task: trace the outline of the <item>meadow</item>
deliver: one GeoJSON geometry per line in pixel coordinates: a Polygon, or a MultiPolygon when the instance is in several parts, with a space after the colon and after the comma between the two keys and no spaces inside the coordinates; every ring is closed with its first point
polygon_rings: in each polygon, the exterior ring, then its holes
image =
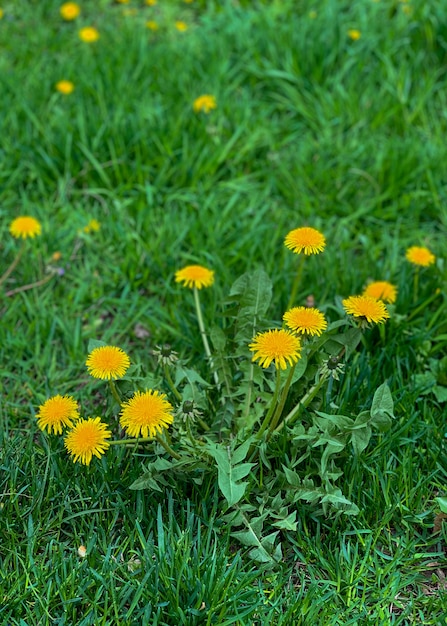
{"type": "Polygon", "coordinates": [[[447,4],[442,0],[412,1],[382,0],[273,0],[269,2],[194,0],[82,0],[64,12],[61,0],[3,0],[0,5],[0,224],[1,232],[0,303],[2,316],[0,422],[0,623],[10,626],[166,626],[421,625],[447,625],[447,424],[446,166],[447,160],[447,4]],[[56,395],[75,398],[83,418],[104,418],[118,442],[90,457],[74,454],[60,435],[42,427],[42,406],[56,395]],[[328,324],[310,337],[299,336],[284,370],[253,355],[265,332],[284,332],[283,315],[291,306],[318,307],[328,324]],[[173,406],[171,422],[144,441],[127,442],[119,405],[147,389],[159,389],[173,406]],[[346,300],[380,280],[396,289],[380,321],[346,311],[346,300]],[[117,346],[131,359],[128,371],[111,384],[85,365],[94,348],[117,346]],[[289,232],[305,227],[324,235],[325,243],[310,253],[295,253],[284,244],[289,232]],[[192,265],[210,269],[214,279],[191,290],[178,272],[192,265]],[[22,216],[33,217],[31,237],[11,225],[22,216]],[[426,252],[422,263],[407,253],[415,247],[426,252]]]}

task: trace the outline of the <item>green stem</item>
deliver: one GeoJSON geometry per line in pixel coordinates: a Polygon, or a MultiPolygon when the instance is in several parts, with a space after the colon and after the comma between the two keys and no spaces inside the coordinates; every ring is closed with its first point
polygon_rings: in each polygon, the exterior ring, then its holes
{"type": "Polygon", "coordinates": [[[417,316],[420,312],[422,310],[427,306],[441,294],[439,293],[434,293],[426,300],[415,309],[407,319],[407,322],[417,316]]]}
{"type": "Polygon", "coordinates": [[[146,437],[144,438],[131,438],[127,439],[115,440],[108,441],[109,446],[110,445],[131,445],[129,444],[139,445],[140,443],[144,443],[148,442],[153,441],[153,437],[146,437]]]}
{"type": "Polygon", "coordinates": [[[120,397],[116,386],[115,381],[114,381],[110,379],[109,381],[109,385],[113,396],[116,402],[120,405],[122,404],[122,401],[120,397]]]}
{"type": "Polygon", "coordinates": [[[276,373],[276,384],[274,392],[270,406],[268,411],[261,425],[260,429],[256,435],[256,440],[259,440],[262,436],[269,424],[274,411],[277,406],[277,402],[280,389],[280,378],[281,372],[280,368],[277,368],[276,373]]]}
{"type": "Polygon", "coordinates": [[[195,286],[193,290],[194,294],[194,298],[198,323],[206,355],[208,359],[210,366],[213,371],[215,381],[216,385],[219,385],[219,381],[217,373],[214,369],[213,361],[210,348],[207,337],[200,304],[198,289],[195,286]]]}
{"type": "Polygon", "coordinates": [[[319,381],[315,384],[303,398],[289,413],[286,417],[279,425],[276,429],[276,432],[280,431],[283,427],[286,424],[290,425],[294,422],[299,413],[302,408],[306,408],[311,402],[314,398],[326,380],[328,376],[328,374],[321,376],[319,381]]]}
{"type": "Polygon", "coordinates": [[[413,299],[414,305],[417,301],[418,296],[419,276],[419,267],[417,267],[414,275],[413,294],[413,299]]]}
{"type": "Polygon", "coordinates": [[[288,304],[286,310],[289,310],[293,306],[302,274],[304,265],[305,255],[300,255],[297,271],[294,282],[292,288],[291,293],[288,304]]]}
{"type": "Polygon", "coordinates": [[[285,404],[295,368],[297,363],[295,363],[291,368],[283,390],[282,391],[280,399],[270,424],[268,434],[269,438],[276,427],[280,418],[285,404]]]}
{"type": "Polygon", "coordinates": [[[15,258],[11,264],[0,278],[0,285],[7,280],[7,279],[14,270],[18,264],[22,256],[25,249],[25,240],[24,240],[15,258]]]}
{"type": "Polygon", "coordinates": [[[158,442],[174,459],[179,460],[181,459],[181,456],[173,450],[169,444],[162,438],[160,434],[157,434],[155,438],[158,442]]]}
{"type": "Polygon", "coordinates": [[[165,364],[163,368],[167,384],[173,393],[177,400],[181,402],[182,401],[182,397],[180,393],[175,386],[169,371],[169,367],[165,364]]]}
{"type": "Polygon", "coordinates": [[[208,425],[201,417],[197,416],[197,421],[203,429],[203,430],[208,431],[210,430],[210,427],[208,425]]]}

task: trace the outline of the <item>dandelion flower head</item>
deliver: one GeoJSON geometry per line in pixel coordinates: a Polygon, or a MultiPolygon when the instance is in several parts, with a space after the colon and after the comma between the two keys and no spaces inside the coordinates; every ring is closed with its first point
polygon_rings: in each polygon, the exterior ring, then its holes
{"type": "Polygon", "coordinates": [[[80,6],[73,2],[68,2],[63,4],[60,8],[60,13],[63,19],[69,21],[76,19],[80,15],[81,11],[80,6]]]}
{"type": "Polygon", "coordinates": [[[157,0],[145,0],[145,4],[149,6],[155,6],[157,4],[157,0]]]}
{"type": "Polygon", "coordinates": [[[73,424],[79,417],[78,405],[75,399],[70,396],[65,396],[57,395],[48,399],[40,407],[36,416],[39,428],[44,431],[47,430],[50,435],[53,430],[53,434],[62,434],[63,427],[71,428],[73,424]]]}
{"type": "Polygon", "coordinates": [[[83,229],[84,232],[88,234],[93,232],[97,232],[99,231],[101,226],[99,221],[93,218],[88,223],[83,229]]]}
{"type": "Polygon", "coordinates": [[[62,80],[57,82],[55,86],[57,91],[64,95],[68,95],[72,93],[74,90],[74,83],[68,80],[62,80]]]}
{"type": "Polygon", "coordinates": [[[130,365],[130,360],[127,354],[121,348],[113,346],[102,346],[93,349],[87,357],[86,365],[91,376],[101,379],[115,379],[122,378],[130,365]]]}
{"type": "Polygon", "coordinates": [[[267,369],[273,361],[276,368],[286,369],[288,365],[292,365],[297,362],[300,357],[301,345],[299,337],[287,330],[279,329],[275,329],[257,334],[253,341],[249,346],[250,350],[255,353],[251,361],[258,360],[260,365],[267,369]]]}
{"type": "Polygon", "coordinates": [[[182,269],[177,271],[175,275],[175,282],[179,283],[183,283],[183,286],[200,289],[203,287],[210,287],[214,282],[214,271],[208,269],[199,265],[191,265],[185,267],[182,269]]]}
{"type": "Polygon", "coordinates": [[[0,18],[1,20],[4,16],[4,10],[0,8],[0,18]]]}
{"type": "Polygon", "coordinates": [[[83,42],[88,43],[92,43],[97,41],[100,37],[100,35],[97,29],[93,27],[85,27],[81,29],[80,28],[79,35],[80,38],[83,42]]]}
{"type": "Polygon", "coordinates": [[[157,433],[162,432],[163,428],[167,428],[173,421],[173,407],[166,398],[166,395],[155,390],[147,390],[144,392],[135,392],[134,396],[126,402],[122,404],[122,410],[120,416],[120,424],[125,429],[127,434],[132,437],[155,437],[157,433]]]}
{"type": "Polygon", "coordinates": [[[202,111],[206,114],[210,113],[210,111],[217,108],[217,105],[215,96],[208,94],[203,94],[195,99],[193,103],[193,110],[197,113],[202,111]]]}
{"type": "Polygon", "coordinates": [[[298,228],[291,231],[287,234],[284,242],[286,247],[295,253],[299,254],[304,252],[305,255],[318,254],[324,250],[326,243],[324,235],[316,229],[309,227],[301,227],[303,228],[298,228]]]}
{"type": "Polygon", "coordinates": [[[347,35],[348,33],[348,36],[351,40],[356,41],[360,39],[361,37],[361,32],[357,29],[349,29],[347,35]]]}
{"type": "Polygon", "coordinates": [[[406,250],[406,259],[411,263],[418,266],[427,267],[435,263],[435,256],[427,247],[412,246],[406,250]]]}
{"type": "Polygon", "coordinates": [[[383,301],[367,295],[360,295],[356,296],[352,296],[342,301],[343,306],[347,313],[357,318],[364,322],[377,324],[383,322],[390,317],[383,301]]]}
{"type": "Polygon", "coordinates": [[[183,21],[176,21],[175,24],[175,28],[180,32],[184,32],[188,29],[188,25],[183,21]]]}
{"type": "Polygon", "coordinates": [[[283,316],[283,319],[288,327],[293,331],[300,334],[315,335],[320,336],[322,332],[326,330],[327,324],[323,313],[317,309],[300,306],[286,311],[283,316]]]}
{"type": "Polygon", "coordinates": [[[63,444],[72,457],[73,462],[80,462],[85,465],[89,465],[94,455],[99,459],[110,446],[108,440],[112,435],[111,431],[107,429],[107,425],[101,421],[100,417],[95,418],[81,419],[77,421],[73,429],[68,432],[63,444]]]}
{"type": "Polygon", "coordinates": [[[392,284],[386,281],[376,281],[369,284],[365,289],[362,295],[366,296],[370,296],[377,299],[390,304],[395,302],[397,297],[397,288],[392,284]]]}
{"type": "Polygon", "coordinates": [[[146,27],[151,30],[154,31],[158,30],[159,27],[157,22],[153,20],[148,20],[146,23],[146,27]]]}
{"type": "Polygon", "coordinates": [[[12,236],[16,238],[33,238],[37,235],[41,235],[41,225],[39,221],[33,217],[29,216],[20,216],[13,220],[10,225],[9,230],[12,236]]]}

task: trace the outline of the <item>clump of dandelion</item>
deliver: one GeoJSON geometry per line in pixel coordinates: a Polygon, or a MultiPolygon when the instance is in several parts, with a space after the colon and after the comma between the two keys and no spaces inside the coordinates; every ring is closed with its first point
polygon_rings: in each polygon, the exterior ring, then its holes
{"type": "Polygon", "coordinates": [[[180,21],[180,20],[175,22],[175,28],[180,32],[185,32],[187,29],[188,31],[188,26],[184,21],[180,21]]]}
{"type": "Polygon", "coordinates": [[[55,87],[58,92],[64,95],[68,95],[71,94],[74,90],[74,83],[68,80],[61,80],[56,83],[55,87]]]}
{"type": "Polygon", "coordinates": [[[91,376],[100,379],[115,380],[123,377],[130,365],[130,360],[127,354],[121,348],[113,346],[102,346],[93,349],[89,354],[86,361],[86,365],[91,376]]]}
{"type": "Polygon", "coordinates": [[[120,416],[120,424],[128,436],[135,437],[149,437],[153,438],[169,426],[173,421],[173,407],[167,399],[165,394],[161,393],[156,390],[147,390],[144,392],[136,391],[132,398],[122,404],[122,410],[120,416]]]}
{"type": "Polygon", "coordinates": [[[427,267],[435,263],[436,256],[426,247],[412,246],[406,250],[405,256],[408,261],[413,264],[417,266],[423,267],[427,267]]]}
{"type": "Polygon", "coordinates": [[[286,236],[284,242],[285,246],[293,252],[300,255],[305,254],[301,258],[292,288],[287,309],[290,309],[294,302],[300,281],[303,268],[303,262],[305,257],[314,254],[319,254],[325,249],[326,243],[324,235],[319,231],[311,227],[301,227],[290,231],[286,236]]]}
{"type": "Polygon", "coordinates": [[[110,444],[107,440],[111,437],[112,433],[108,429],[106,424],[102,422],[100,417],[95,418],[81,419],[77,421],[73,429],[69,431],[64,441],[64,446],[72,457],[73,462],[79,462],[85,465],[89,465],[94,455],[99,459],[106,451],[109,448],[110,444]]]}
{"type": "Polygon", "coordinates": [[[254,354],[251,361],[258,361],[263,368],[268,368],[273,361],[276,368],[286,369],[288,365],[292,365],[297,362],[300,357],[301,346],[300,339],[290,331],[281,329],[275,329],[262,332],[257,334],[252,343],[249,344],[249,348],[254,354]]]}
{"type": "Polygon", "coordinates": [[[80,6],[73,2],[68,2],[63,4],[60,8],[60,14],[64,20],[69,21],[76,19],[80,15],[81,11],[80,6]]]}
{"type": "Polygon", "coordinates": [[[20,238],[24,239],[29,238],[33,238],[36,236],[41,234],[41,225],[39,221],[33,217],[29,216],[19,216],[12,221],[10,225],[9,230],[12,236],[16,238],[20,238]]]}
{"type": "Polygon", "coordinates": [[[355,295],[341,301],[346,312],[354,317],[359,321],[361,326],[364,327],[369,323],[378,324],[384,323],[390,316],[384,302],[373,297],[364,295],[355,295]]]}
{"type": "Polygon", "coordinates": [[[289,328],[296,333],[304,335],[315,335],[320,336],[327,327],[327,323],[323,313],[317,309],[301,306],[295,307],[284,313],[283,319],[288,327],[289,328]]]}
{"type": "Polygon", "coordinates": [[[397,297],[397,288],[392,284],[386,281],[375,281],[368,284],[364,290],[362,295],[366,296],[370,296],[377,299],[382,300],[383,302],[392,304],[396,301],[397,297]]]}
{"type": "Polygon", "coordinates": [[[210,113],[210,111],[217,108],[216,97],[210,94],[203,94],[195,99],[193,103],[193,109],[195,113],[203,112],[206,114],[210,113]]]}
{"type": "Polygon", "coordinates": [[[49,434],[62,434],[63,428],[67,427],[70,428],[73,426],[73,422],[79,418],[78,406],[76,400],[71,396],[65,396],[57,395],[48,399],[40,406],[36,417],[39,428],[44,431],[47,430],[49,434]]]}
{"type": "Polygon", "coordinates": [[[361,32],[357,29],[349,29],[347,33],[349,38],[354,41],[356,41],[360,39],[361,37],[361,32]]]}
{"type": "Polygon", "coordinates": [[[97,41],[100,37],[99,31],[96,28],[92,27],[85,27],[79,30],[79,37],[83,42],[88,43],[93,43],[97,41]]]}

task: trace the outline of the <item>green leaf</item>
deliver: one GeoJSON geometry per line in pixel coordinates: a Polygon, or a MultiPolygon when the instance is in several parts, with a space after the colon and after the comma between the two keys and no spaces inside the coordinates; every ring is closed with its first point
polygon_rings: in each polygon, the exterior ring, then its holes
{"type": "MultiPolygon", "coordinates": [[[[216,461],[218,472],[218,485],[227,502],[229,508],[241,500],[245,493],[248,482],[237,482],[248,475],[251,469],[256,464],[252,463],[235,463],[229,448],[225,448],[221,445],[210,442],[206,448],[216,461]]],[[[248,447],[246,442],[235,451],[236,458],[242,460],[245,458],[251,441],[248,441],[248,447]]]]}
{"type": "Polygon", "coordinates": [[[291,513],[285,518],[273,523],[273,527],[274,526],[282,530],[287,530],[296,531],[297,525],[296,518],[297,512],[296,510],[291,513]]]}
{"type": "Polygon", "coordinates": [[[437,502],[442,513],[447,514],[447,497],[436,497],[435,499],[437,502]]]}
{"type": "Polygon", "coordinates": [[[353,430],[351,437],[351,442],[353,446],[354,452],[358,456],[368,445],[372,435],[372,431],[371,426],[365,425],[359,429],[353,430]]]}
{"type": "Polygon", "coordinates": [[[443,402],[447,402],[447,387],[437,385],[433,388],[433,392],[435,396],[437,401],[441,403],[443,402]]]}
{"type": "Polygon", "coordinates": [[[385,381],[375,392],[370,412],[372,420],[372,425],[376,426],[379,430],[383,431],[383,428],[387,429],[390,424],[390,419],[395,417],[393,412],[394,406],[392,396],[388,385],[385,381]]]}
{"type": "Polygon", "coordinates": [[[104,347],[110,344],[108,344],[102,341],[94,339],[89,339],[88,346],[88,353],[89,353],[95,349],[100,347],[104,347]]]}

